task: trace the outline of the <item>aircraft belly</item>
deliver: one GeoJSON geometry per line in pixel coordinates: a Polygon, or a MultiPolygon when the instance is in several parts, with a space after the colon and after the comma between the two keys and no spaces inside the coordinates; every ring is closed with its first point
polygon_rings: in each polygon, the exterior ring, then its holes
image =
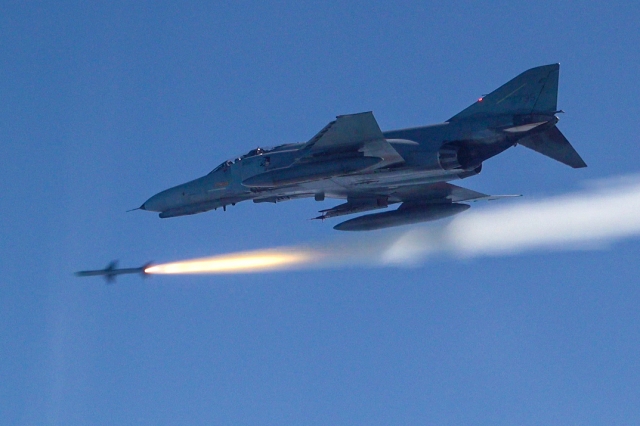
{"type": "Polygon", "coordinates": [[[404,186],[449,181],[457,178],[459,171],[455,172],[449,171],[417,170],[403,170],[383,173],[377,173],[365,175],[348,176],[344,176],[332,179],[335,183],[344,188],[354,191],[369,191],[377,189],[386,189],[391,187],[395,188],[404,186]]]}
{"type": "Polygon", "coordinates": [[[390,193],[401,187],[448,181],[458,179],[457,172],[450,171],[397,170],[389,172],[382,172],[344,176],[302,183],[269,191],[270,194],[294,195],[324,193],[327,198],[347,198],[350,194],[361,193],[390,193]]]}
{"type": "Polygon", "coordinates": [[[288,188],[274,191],[275,192],[284,192],[288,195],[309,194],[324,193],[326,197],[333,198],[345,198],[347,193],[344,187],[338,184],[331,179],[323,179],[323,180],[301,183],[288,188]]]}

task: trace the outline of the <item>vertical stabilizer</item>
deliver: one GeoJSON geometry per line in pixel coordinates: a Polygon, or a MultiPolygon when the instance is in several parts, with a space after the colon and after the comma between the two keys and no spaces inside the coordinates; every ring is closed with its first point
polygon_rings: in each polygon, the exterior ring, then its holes
{"type": "Polygon", "coordinates": [[[453,121],[478,116],[509,114],[554,113],[557,109],[557,100],[559,69],[559,64],[552,64],[529,69],[489,94],[485,96],[447,121],[453,121]]]}

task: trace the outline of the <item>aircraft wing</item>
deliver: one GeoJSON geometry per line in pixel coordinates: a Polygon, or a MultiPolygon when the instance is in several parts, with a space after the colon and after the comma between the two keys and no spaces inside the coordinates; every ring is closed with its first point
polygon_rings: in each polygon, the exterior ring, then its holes
{"type": "Polygon", "coordinates": [[[335,120],[331,122],[306,143],[302,149],[309,153],[303,157],[303,161],[309,157],[321,156],[342,153],[352,151],[359,151],[366,157],[375,157],[383,159],[380,163],[376,164],[375,168],[380,168],[405,161],[385,138],[371,111],[362,113],[337,116],[335,120]]]}
{"type": "Polygon", "coordinates": [[[519,197],[522,195],[489,195],[485,194],[455,185],[442,182],[416,188],[411,186],[405,188],[399,196],[402,197],[404,202],[441,202],[490,201],[505,198],[519,197]]]}
{"type": "Polygon", "coordinates": [[[401,202],[405,208],[416,205],[433,204],[444,204],[485,200],[489,201],[504,198],[518,197],[521,195],[489,195],[443,182],[431,184],[412,185],[391,189],[380,188],[374,193],[349,193],[347,202],[329,209],[320,211],[321,215],[314,219],[322,219],[384,208],[393,203],[401,202]]]}
{"type": "Polygon", "coordinates": [[[479,201],[484,200],[488,201],[502,198],[517,197],[521,195],[489,195],[448,183],[444,182],[430,184],[410,185],[397,188],[388,193],[390,202],[417,203],[429,203],[456,202],[479,201]]]}
{"type": "Polygon", "coordinates": [[[320,152],[342,151],[361,146],[369,142],[385,140],[377,122],[371,112],[365,112],[363,113],[337,116],[335,120],[331,122],[306,143],[304,149],[308,149],[315,153],[320,152]]]}

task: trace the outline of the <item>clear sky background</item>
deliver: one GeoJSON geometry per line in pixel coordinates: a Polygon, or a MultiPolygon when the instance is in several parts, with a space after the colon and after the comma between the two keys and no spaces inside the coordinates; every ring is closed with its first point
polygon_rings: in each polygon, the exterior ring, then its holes
{"type": "Polygon", "coordinates": [[[256,147],[307,140],[337,115],[372,110],[383,131],[443,121],[527,68],[560,61],[560,128],[590,166],[577,171],[519,146],[485,163],[483,173],[461,183],[483,193],[520,193],[530,200],[580,190],[586,181],[639,173],[640,5],[635,2],[509,1],[483,2],[104,2],[3,2],[0,14],[0,272],[0,424],[126,425],[193,424],[640,424],[640,240],[628,239],[598,250],[546,251],[462,259],[440,255],[412,267],[359,267],[247,275],[122,277],[111,287],[99,279],[77,279],[71,274],[78,269],[100,268],[116,258],[125,266],[341,238],[328,222],[306,220],[338,202],[305,200],[273,205],[240,204],[227,210],[164,220],[149,212],[124,213],[160,190],[206,174],[222,161],[256,147]]]}

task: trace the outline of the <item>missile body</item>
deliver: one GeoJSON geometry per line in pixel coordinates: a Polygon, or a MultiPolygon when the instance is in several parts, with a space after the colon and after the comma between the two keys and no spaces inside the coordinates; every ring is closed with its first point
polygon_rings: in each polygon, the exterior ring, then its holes
{"type": "Polygon", "coordinates": [[[441,204],[402,205],[397,210],[386,212],[365,215],[348,220],[335,226],[334,229],[345,231],[365,231],[416,223],[431,221],[455,215],[468,209],[470,206],[466,204],[456,203],[441,204]]]}
{"type": "Polygon", "coordinates": [[[111,283],[115,281],[115,277],[119,275],[134,274],[140,274],[143,276],[147,275],[145,271],[152,263],[150,262],[140,267],[134,268],[117,268],[117,261],[112,261],[105,269],[95,270],[91,270],[79,271],[74,274],[79,277],[98,276],[104,276],[107,283],[111,283]]]}

